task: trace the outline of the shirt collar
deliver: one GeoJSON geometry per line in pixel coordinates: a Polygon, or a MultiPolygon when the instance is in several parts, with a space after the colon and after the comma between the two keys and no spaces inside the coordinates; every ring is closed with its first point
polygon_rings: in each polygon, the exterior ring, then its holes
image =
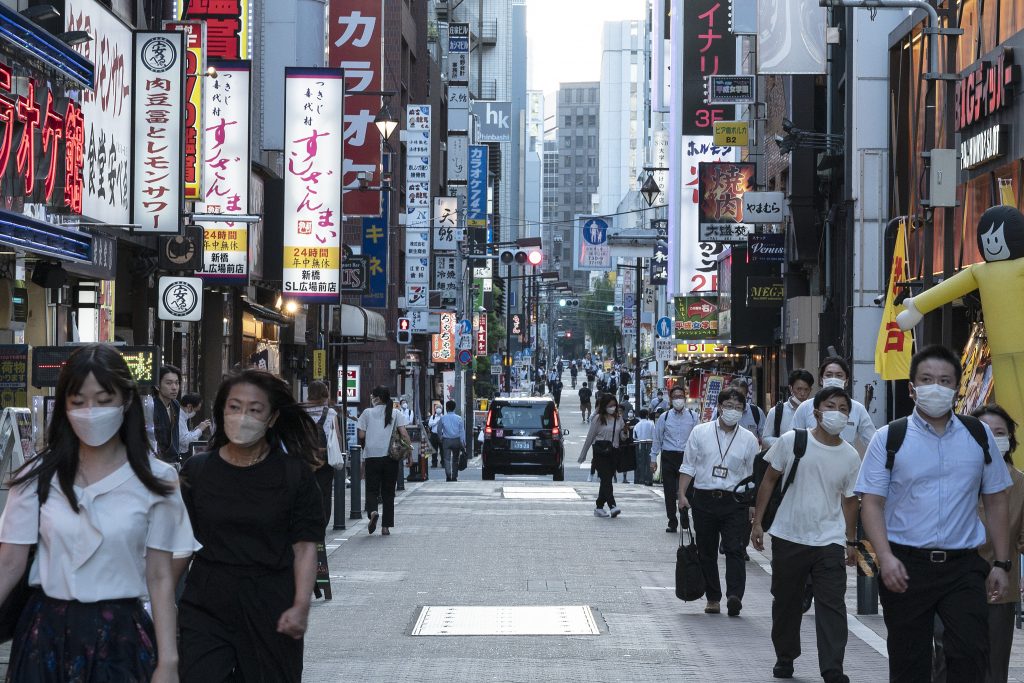
{"type": "MultiPolygon", "coordinates": [[[[921,429],[937,436],[938,436],[931,424],[924,419],[915,406],[911,416],[917,426],[921,429]]],[[[959,420],[955,419],[955,413],[951,411],[944,433],[949,433],[958,429],[959,424],[959,420]]]]}

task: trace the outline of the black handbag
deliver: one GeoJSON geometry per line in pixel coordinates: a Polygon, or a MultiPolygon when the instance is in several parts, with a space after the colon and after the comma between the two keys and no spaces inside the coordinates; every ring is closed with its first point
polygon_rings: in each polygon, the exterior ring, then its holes
{"type": "Polygon", "coordinates": [[[677,598],[684,601],[695,601],[704,596],[706,591],[706,582],[700,566],[700,557],[691,529],[688,509],[682,516],[680,527],[680,544],[677,550],[675,577],[675,593],[677,598]]]}
{"type": "Polygon", "coordinates": [[[466,470],[468,467],[468,456],[466,448],[462,448],[459,453],[458,468],[459,472],[466,470]]]}

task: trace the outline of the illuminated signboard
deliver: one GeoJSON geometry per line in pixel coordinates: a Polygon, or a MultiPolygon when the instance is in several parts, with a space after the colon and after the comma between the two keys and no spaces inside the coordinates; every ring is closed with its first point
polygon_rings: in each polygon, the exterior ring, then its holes
{"type": "MultiPolygon", "coordinates": [[[[60,372],[72,353],[80,347],[72,346],[43,346],[32,348],[32,385],[37,388],[49,388],[56,387],[60,372]]],[[[156,385],[161,356],[160,346],[120,346],[115,348],[125,359],[134,378],[140,386],[147,387],[156,385]]]]}

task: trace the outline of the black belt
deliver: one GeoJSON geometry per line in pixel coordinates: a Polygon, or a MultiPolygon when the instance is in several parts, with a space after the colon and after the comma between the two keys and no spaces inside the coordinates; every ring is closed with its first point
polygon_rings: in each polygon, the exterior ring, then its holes
{"type": "Polygon", "coordinates": [[[927,560],[933,563],[943,563],[947,561],[970,555],[977,555],[977,549],[972,548],[968,549],[942,549],[920,548],[893,543],[890,543],[890,547],[914,558],[927,560]]]}
{"type": "Polygon", "coordinates": [[[731,495],[731,491],[712,489],[713,490],[701,489],[695,489],[695,493],[707,495],[713,498],[722,498],[731,495]]]}

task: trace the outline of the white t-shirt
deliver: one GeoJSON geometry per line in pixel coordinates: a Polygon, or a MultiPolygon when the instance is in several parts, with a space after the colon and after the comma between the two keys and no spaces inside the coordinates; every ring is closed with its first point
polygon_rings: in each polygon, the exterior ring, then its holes
{"type": "Polygon", "coordinates": [[[47,500],[40,511],[36,480],[11,489],[0,522],[0,542],[27,545],[39,543],[29,576],[29,585],[41,587],[48,597],[85,602],[144,597],[148,592],[145,574],[146,548],[171,552],[178,557],[186,557],[201,547],[194,537],[189,518],[179,490],[177,472],[168,464],[150,457],[149,462],[154,475],[175,488],[167,497],[147,490],[127,462],[110,474],[86,487],[73,486],[81,511],[76,515],[54,475],[47,500]]]}
{"type": "MultiPolygon", "coordinates": [[[[846,525],[842,505],[843,498],[853,497],[861,460],[855,448],[845,441],[836,447],[819,443],[809,430],[807,446],[792,483],[779,508],[769,533],[773,536],[792,542],[812,546],[841,545],[845,547],[846,525]]],[[[782,435],[765,456],[765,461],[777,471],[782,471],[779,486],[784,485],[795,457],[793,451],[796,432],[790,431],[782,435]]]]}
{"type": "MultiPolygon", "coordinates": [[[[379,405],[367,409],[358,417],[357,429],[365,432],[365,444],[362,454],[363,459],[387,456],[388,447],[390,442],[392,425],[384,426],[385,412],[385,406],[379,405]]],[[[392,415],[392,420],[395,428],[406,426],[409,422],[404,412],[399,409],[394,409],[392,415]]]]}

